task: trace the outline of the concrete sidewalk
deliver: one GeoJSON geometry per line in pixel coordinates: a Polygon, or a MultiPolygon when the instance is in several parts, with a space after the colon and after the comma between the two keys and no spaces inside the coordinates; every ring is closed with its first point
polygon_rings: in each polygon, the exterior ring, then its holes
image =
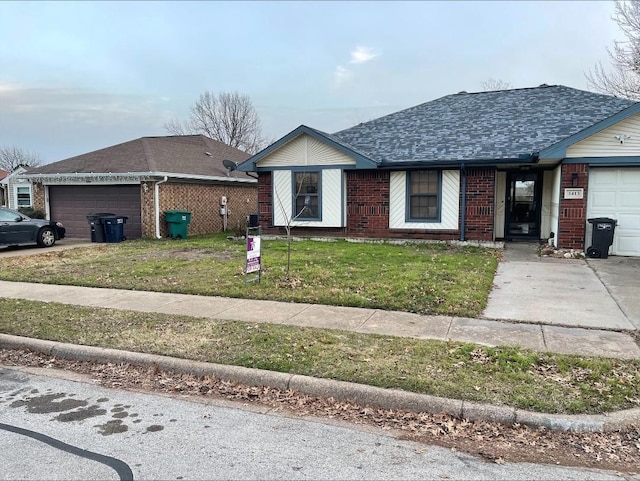
{"type": "Polygon", "coordinates": [[[607,330],[507,322],[494,320],[441,316],[431,316],[382,310],[242,299],[95,288],[0,281],[0,297],[86,306],[181,315],[248,322],[259,322],[347,330],[358,332],[429,339],[449,340],[475,343],[490,346],[502,345],[519,346],[535,350],[578,355],[633,359],[640,359],[640,348],[629,334],[607,330]]]}

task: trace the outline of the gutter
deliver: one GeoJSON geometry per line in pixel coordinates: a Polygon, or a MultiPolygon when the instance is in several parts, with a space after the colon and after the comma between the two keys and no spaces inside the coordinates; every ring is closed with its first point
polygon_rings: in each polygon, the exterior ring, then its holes
{"type": "Polygon", "coordinates": [[[159,185],[168,181],[168,176],[164,176],[164,179],[155,183],[154,190],[155,223],[156,231],[156,238],[159,239],[161,238],[160,229],[160,208],[159,189],[159,185]]]}
{"type": "MultiPolygon", "coordinates": [[[[105,173],[95,172],[97,173],[81,173],[29,174],[23,175],[27,179],[36,182],[51,181],[74,178],[83,181],[87,184],[87,180],[98,178],[108,180],[112,179],[116,180],[126,178],[133,183],[145,181],[152,181],[156,178],[168,178],[196,180],[241,183],[247,183],[252,184],[256,181],[252,179],[244,179],[227,176],[205,176],[193,174],[187,174],[163,172],[131,172],[115,173],[111,172],[105,173]]],[[[97,184],[98,182],[90,182],[97,184]]]]}
{"type": "Polygon", "coordinates": [[[466,164],[474,166],[485,166],[511,164],[533,164],[538,162],[539,158],[534,154],[526,154],[521,157],[515,158],[491,159],[459,160],[435,161],[431,162],[427,161],[388,161],[379,165],[377,169],[384,170],[396,170],[399,168],[413,167],[425,169],[434,168],[451,168],[455,169],[460,168],[466,164]]]}
{"type": "Polygon", "coordinates": [[[462,186],[461,215],[460,238],[460,242],[465,240],[466,209],[466,182],[467,178],[466,171],[464,163],[461,163],[460,169],[462,176],[462,186]]]}

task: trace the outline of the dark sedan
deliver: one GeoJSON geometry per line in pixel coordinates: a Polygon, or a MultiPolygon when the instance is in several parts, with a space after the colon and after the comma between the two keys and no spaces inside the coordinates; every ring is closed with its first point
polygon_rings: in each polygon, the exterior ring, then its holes
{"type": "Polygon", "coordinates": [[[65,229],[61,223],[48,220],[31,218],[15,210],[9,209],[4,207],[0,207],[0,247],[27,244],[36,244],[41,247],[50,247],[54,245],[56,241],[65,237],[65,229]]]}

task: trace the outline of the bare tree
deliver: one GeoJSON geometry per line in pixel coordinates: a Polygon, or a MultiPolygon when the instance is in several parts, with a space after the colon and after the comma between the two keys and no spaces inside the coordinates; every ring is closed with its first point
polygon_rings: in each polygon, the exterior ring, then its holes
{"type": "Polygon", "coordinates": [[[600,92],[640,101],[640,0],[629,0],[625,1],[615,0],[615,12],[612,18],[624,33],[626,41],[614,41],[613,48],[606,48],[612,64],[612,71],[608,72],[601,63],[597,64],[592,71],[586,74],[589,86],[600,92]]]}
{"type": "Polygon", "coordinates": [[[306,200],[302,206],[298,207],[297,202],[298,197],[302,194],[302,190],[304,185],[304,177],[310,174],[303,173],[303,181],[297,182],[293,205],[295,209],[292,214],[289,214],[283,202],[278,193],[277,189],[274,189],[274,193],[280,210],[284,219],[285,223],[284,227],[286,232],[287,240],[287,258],[285,280],[290,281],[291,253],[291,249],[292,239],[291,230],[295,223],[304,214],[310,212],[310,205],[306,200]],[[294,213],[299,210],[297,214],[294,213]]]}
{"type": "Polygon", "coordinates": [[[205,91],[191,107],[189,118],[183,122],[174,119],[164,124],[165,129],[170,133],[175,135],[196,134],[203,134],[213,139],[252,154],[262,149],[266,143],[262,135],[260,119],[250,98],[237,92],[223,92],[217,95],[209,91],[205,91]]]}
{"type": "Polygon", "coordinates": [[[1,169],[11,172],[21,166],[26,168],[31,167],[35,167],[41,164],[39,157],[37,154],[27,151],[14,145],[10,146],[6,146],[0,147],[0,169],[1,169]]]}
{"type": "Polygon", "coordinates": [[[481,86],[484,91],[493,91],[504,90],[512,88],[512,85],[509,83],[500,79],[489,78],[489,79],[481,82],[481,86]]]}

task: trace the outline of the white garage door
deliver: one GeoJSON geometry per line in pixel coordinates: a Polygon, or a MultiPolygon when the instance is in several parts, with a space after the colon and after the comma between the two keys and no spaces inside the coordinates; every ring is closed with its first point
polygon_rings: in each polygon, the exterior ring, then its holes
{"type": "MultiPolygon", "coordinates": [[[[640,168],[591,168],[589,174],[587,218],[606,217],[617,219],[618,223],[615,230],[614,240],[609,254],[625,256],[640,256],[640,168]]],[[[592,225],[588,223],[585,248],[591,245],[591,235],[592,225]]]]}

